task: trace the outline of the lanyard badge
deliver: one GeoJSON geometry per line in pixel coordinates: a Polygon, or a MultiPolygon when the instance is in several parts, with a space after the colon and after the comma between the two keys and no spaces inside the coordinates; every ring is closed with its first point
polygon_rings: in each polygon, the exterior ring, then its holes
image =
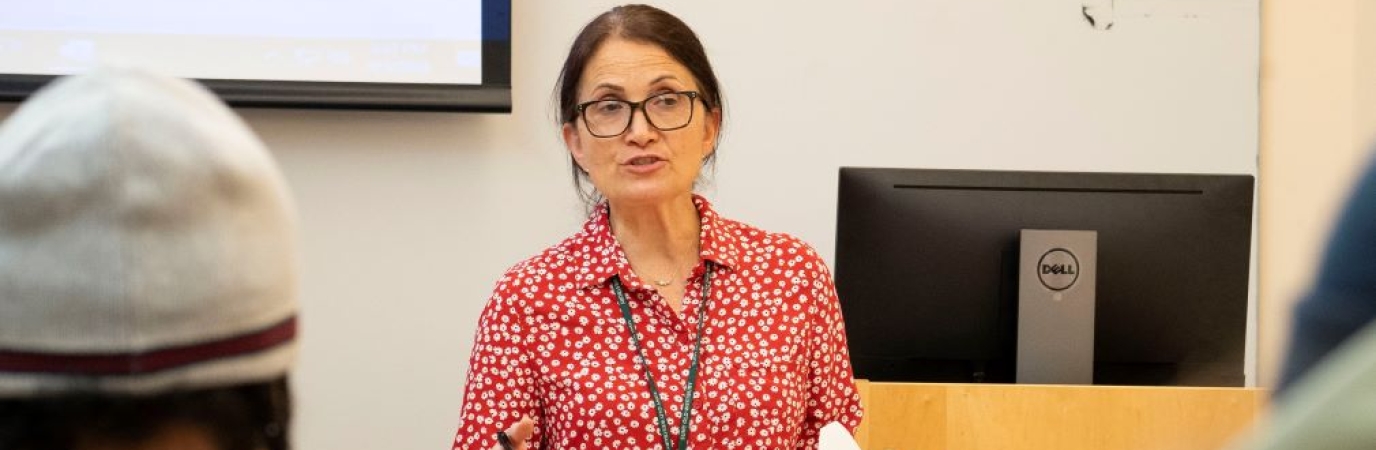
{"type": "Polygon", "coordinates": [[[702,278],[700,304],[698,310],[697,332],[689,372],[684,391],[684,402],[681,410],[678,446],[672,446],[672,438],[664,406],[655,381],[651,373],[649,364],[638,336],[628,300],[619,277],[613,278],[611,286],[616,296],[632,342],[635,347],[639,362],[642,367],[655,410],[662,443],[666,450],[682,450],[687,448],[691,411],[699,367],[699,360],[710,290],[710,283],[714,270],[714,264],[710,261],[705,261],[705,271],[702,278]]]}

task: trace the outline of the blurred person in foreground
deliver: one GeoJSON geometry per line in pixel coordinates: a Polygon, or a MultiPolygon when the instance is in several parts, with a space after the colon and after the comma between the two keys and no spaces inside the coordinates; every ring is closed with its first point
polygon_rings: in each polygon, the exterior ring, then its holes
{"type": "Polygon", "coordinates": [[[707,199],[693,192],[703,168],[715,158],[724,112],[723,95],[701,42],[688,26],[669,13],[645,5],[625,5],[603,13],[582,29],[565,60],[558,87],[560,125],[576,182],[592,210],[584,227],[570,238],[511,268],[499,281],[479,320],[454,449],[757,449],[816,448],[820,429],[833,421],[853,433],[861,418],[840,308],[828,267],[812,247],[792,236],[763,230],[720,216],[707,199]]]}
{"type": "Polygon", "coordinates": [[[1373,159],[1365,173],[1357,182],[1335,227],[1316,274],[1314,285],[1295,307],[1291,336],[1288,347],[1278,394],[1283,395],[1292,385],[1333,351],[1364,327],[1376,320],[1376,159],[1373,159]]]}
{"type": "Polygon", "coordinates": [[[209,92],[192,82],[125,68],[100,68],[88,73],[59,79],[30,97],[0,128],[0,448],[7,450],[177,449],[182,450],[288,450],[291,402],[286,378],[294,360],[296,327],[296,219],[283,178],[264,146],[239,118],[209,92]]]}
{"type": "Polygon", "coordinates": [[[1291,449],[1322,450],[1364,450],[1376,448],[1376,159],[1373,160],[1353,191],[1331,237],[1313,286],[1297,306],[1281,387],[1275,394],[1272,408],[1251,433],[1235,444],[1234,450],[1268,450],[1291,449]]]}

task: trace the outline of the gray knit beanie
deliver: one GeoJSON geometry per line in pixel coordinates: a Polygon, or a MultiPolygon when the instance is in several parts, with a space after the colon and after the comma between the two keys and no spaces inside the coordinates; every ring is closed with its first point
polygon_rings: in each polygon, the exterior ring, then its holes
{"type": "Polygon", "coordinates": [[[296,325],[296,220],[285,183],[265,147],[235,114],[198,84],[132,69],[106,68],[58,80],[29,99],[0,128],[0,397],[26,397],[68,392],[147,393],[264,381],[285,375],[294,358],[296,325]]]}

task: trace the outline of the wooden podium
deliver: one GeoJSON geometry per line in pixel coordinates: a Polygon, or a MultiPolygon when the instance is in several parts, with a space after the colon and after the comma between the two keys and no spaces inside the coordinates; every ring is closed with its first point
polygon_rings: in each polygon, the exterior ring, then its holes
{"type": "Polygon", "coordinates": [[[936,384],[855,381],[865,407],[865,417],[855,436],[864,450],[986,450],[995,449],[1042,450],[1218,450],[1249,425],[1265,405],[1266,391],[1249,388],[1217,388],[1025,385],[1007,384],[936,384]]]}

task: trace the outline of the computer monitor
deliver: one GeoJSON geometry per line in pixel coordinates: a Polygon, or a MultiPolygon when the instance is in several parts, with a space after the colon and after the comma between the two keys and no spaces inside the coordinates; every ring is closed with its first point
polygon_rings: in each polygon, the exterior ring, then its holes
{"type": "Polygon", "coordinates": [[[1093,375],[1094,384],[1139,385],[1243,386],[1254,178],[1248,175],[1124,174],[857,168],[841,168],[839,182],[835,277],[856,377],[878,381],[948,382],[1014,382],[1016,359],[1019,231],[1023,229],[1097,230],[1098,252],[1093,375]]]}

